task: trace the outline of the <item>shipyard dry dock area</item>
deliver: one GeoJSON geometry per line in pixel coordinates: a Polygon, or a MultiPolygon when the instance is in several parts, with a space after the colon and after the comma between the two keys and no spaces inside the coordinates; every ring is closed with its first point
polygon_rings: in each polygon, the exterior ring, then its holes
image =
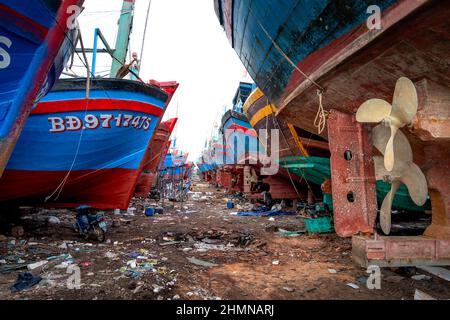
{"type": "Polygon", "coordinates": [[[432,0],[252,0],[36,0],[20,1],[0,0],[0,300],[170,300],[172,305],[189,300],[450,300],[450,1],[432,0]]]}
{"type": "Polygon", "coordinates": [[[49,261],[40,273],[43,280],[32,288],[16,293],[11,293],[10,287],[21,270],[6,271],[5,264],[1,265],[1,298],[8,299],[183,299],[190,300],[221,299],[413,299],[417,289],[439,299],[447,299],[450,295],[450,287],[447,281],[418,268],[387,268],[381,270],[381,289],[368,289],[366,283],[369,276],[365,269],[353,264],[351,240],[341,238],[334,234],[307,234],[302,216],[253,217],[233,215],[236,210],[226,208],[227,195],[221,190],[195,180],[188,200],[182,204],[168,204],[162,215],[147,217],[140,213],[144,205],[153,202],[135,199],[132,204],[136,209],[136,214],[115,215],[111,212],[107,217],[112,223],[111,231],[104,243],[80,240],[70,229],[71,216],[63,211],[48,211],[24,215],[23,226],[27,236],[22,239],[2,236],[0,254],[10,261],[15,257],[21,257],[24,265],[58,256],[62,258],[49,261]],[[76,284],[64,268],[67,255],[71,255],[70,262],[80,267],[81,281],[80,289],[68,289],[67,283],[76,284]],[[61,223],[57,225],[48,224],[48,218],[56,215],[60,217],[61,223]],[[133,269],[133,260],[137,265],[133,269]]]}

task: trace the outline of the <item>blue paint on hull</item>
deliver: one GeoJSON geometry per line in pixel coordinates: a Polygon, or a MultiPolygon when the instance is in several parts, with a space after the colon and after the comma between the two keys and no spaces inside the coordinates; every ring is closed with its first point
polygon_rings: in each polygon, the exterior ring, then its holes
{"type": "Polygon", "coordinates": [[[345,35],[358,26],[365,23],[371,14],[366,12],[369,5],[378,5],[383,12],[399,0],[377,0],[373,1],[337,0],[259,0],[251,1],[243,0],[216,0],[216,6],[221,8],[218,12],[221,23],[226,24],[224,9],[230,1],[232,5],[232,25],[230,29],[224,24],[225,30],[232,30],[232,35],[228,35],[232,42],[232,46],[256,83],[272,102],[278,104],[295,70],[275,47],[266,32],[297,66],[304,59],[313,53],[327,46],[334,40],[345,35]]]}
{"type": "MultiPolygon", "coordinates": [[[[23,123],[34,104],[50,90],[60,75],[73,49],[73,43],[77,35],[77,30],[67,31],[65,25],[61,26],[57,23],[65,23],[65,21],[58,21],[58,11],[63,4],[63,1],[39,0],[24,1],[18,0],[0,0],[0,59],[0,145],[1,151],[0,176],[12,148],[22,128],[23,123]],[[59,29],[65,30],[66,34],[58,35],[59,29]]],[[[82,1],[74,0],[66,3],[82,3],[82,1]]]]}
{"type": "Polygon", "coordinates": [[[117,168],[126,169],[138,169],[149,142],[160,120],[160,116],[147,113],[144,108],[142,111],[127,110],[127,101],[134,101],[155,106],[161,110],[165,109],[165,101],[140,93],[98,89],[90,91],[90,102],[107,97],[124,108],[119,110],[83,110],[86,106],[84,90],[50,92],[41,103],[55,102],[64,107],[65,102],[80,100],[79,110],[40,114],[32,114],[28,120],[17,143],[6,170],[20,170],[39,171],[96,170],[117,168]],[[148,128],[134,128],[131,124],[127,127],[117,126],[115,119],[110,122],[110,128],[104,128],[101,119],[97,129],[86,129],[86,115],[95,116],[98,120],[103,115],[112,115],[113,119],[128,115],[135,117],[147,117],[151,119],[148,128]],[[48,118],[63,118],[73,116],[83,120],[85,130],[57,132],[51,132],[52,125],[48,118]]]}
{"type": "Polygon", "coordinates": [[[231,116],[223,125],[222,129],[225,137],[224,144],[226,147],[226,153],[224,163],[227,164],[232,164],[243,163],[246,157],[251,156],[255,159],[259,150],[262,150],[262,146],[260,145],[256,135],[247,134],[241,131],[242,129],[249,130],[249,132],[254,132],[254,130],[249,123],[231,116]],[[232,132],[228,136],[227,132],[232,132]],[[239,129],[233,129],[237,127],[239,129]]]}

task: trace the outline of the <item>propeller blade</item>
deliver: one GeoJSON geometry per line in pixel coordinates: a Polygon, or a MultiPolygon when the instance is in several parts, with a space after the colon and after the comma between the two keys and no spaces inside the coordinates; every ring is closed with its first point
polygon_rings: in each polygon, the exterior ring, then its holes
{"type": "Polygon", "coordinates": [[[416,114],[418,106],[418,98],[416,89],[413,83],[410,79],[404,77],[400,77],[397,82],[394,93],[392,108],[391,117],[398,119],[401,124],[400,127],[410,123],[416,114]]]}
{"type": "Polygon", "coordinates": [[[373,157],[374,163],[375,173],[375,177],[377,181],[380,180],[385,180],[386,175],[387,176],[391,176],[391,173],[386,170],[384,164],[384,158],[381,156],[375,156],[373,157]]]}
{"type": "Polygon", "coordinates": [[[400,178],[401,182],[405,184],[408,189],[410,195],[412,199],[416,205],[420,206],[424,205],[427,199],[428,194],[428,190],[427,181],[424,174],[418,166],[414,163],[410,163],[407,169],[403,171],[403,175],[400,178]]]}
{"type": "Polygon", "coordinates": [[[386,196],[383,201],[380,211],[380,224],[383,232],[387,235],[390,233],[391,227],[391,210],[394,197],[396,192],[401,184],[401,182],[397,179],[392,182],[391,189],[386,196]]]}
{"type": "Polygon", "coordinates": [[[381,125],[378,125],[372,129],[372,143],[379,152],[384,155],[386,148],[386,146],[391,134],[390,128],[385,126],[386,125],[379,124],[381,125]]]}
{"type": "MultiPolygon", "coordinates": [[[[413,161],[413,155],[411,147],[409,142],[406,136],[398,129],[394,141],[394,151],[396,159],[400,161],[409,162],[413,161]]],[[[372,129],[372,143],[384,156],[387,144],[391,135],[391,129],[383,125],[379,125],[372,129]]]]}
{"type": "Polygon", "coordinates": [[[413,153],[409,141],[405,135],[400,129],[396,133],[394,141],[394,149],[395,159],[399,161],[406,162],[412,162],[413,160],[413,153]]]}
{"type": "Polygon", "coordinates": [[[399,127],[393,126],[391,124],[390,128],[391,130],[391,134],[386,146],[386,148],[384,154],[384,163],[385,167],[388,171],[392,171],[394,167],[395,161],[394,146],[394,142],[398,128],[399,127]]]}
{"type": "Polygon", "coordinates": [[[376,123],[380,122],[391,114],[392,107],[389,103],[384,100],[380,99],[370,99],[362,104],[358,109],[356,115],[356,121],[363,123],[376,123]]]}

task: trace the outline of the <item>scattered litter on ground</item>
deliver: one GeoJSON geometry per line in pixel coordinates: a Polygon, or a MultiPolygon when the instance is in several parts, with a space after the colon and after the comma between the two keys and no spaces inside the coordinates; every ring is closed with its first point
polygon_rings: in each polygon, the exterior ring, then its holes
{"type": "Polygon", "coordinates": [[[210,267],[215,267],[219,265],[217,264],[206,261],[198,259],[194,257],[187,257],[187,260],[191,263],[199,266],[210,267]]]}
{"type": "Polygon", "coordinates": [[[328,268],[328,272],[331,274],[336,274],[337,273],[336,269],[328,268]]]}
{"type": "Polygon", "coordinates": [[[431,277],[426,275],[420,274],[419,275],[415,275],[411,277],[414,280],[419,281],[426,280],[430,280],[431,278],[431,277]]]}
{"type": "Polygon", "coordinates": [[[26,272],[24,273],[19,273],[16,281],[10,288],[12,293],[14,293],[30,288],[39,283],[42,279],[40,276],[35,276],[31,273],[30,272],[26,272]]]}
{"type": "Polygon", "coordinates": [[[48,219],[48,223],[51,224],[55,225],[59,225],[61,222],[59,218],[54,216],[50,216],[48,219]]]}
{"type": "Polygon", "coordinates": [[[17,228],[16,232],[26,231],[25,236],[14,238],[10,232],[0,237],[0,294],[7,299],[144,299],[167,300],[190,299],[196,300],[207,299],[355,299],[413,299],[411,288],[414,284],[437,299],[448,299],[450,292],[446,281],[435,276],[432,281],[415,281],[410,278],[418,275],[419,268],[412,268],[407,275],[405,268],[382,268],[382,290],[369,290],[366,286],[367,277],[360,277],[367,272],[353,263],[351,253],[351,240],[341,238],[333,234],[319,234],[313,235],[306,233],[305,218],[300,215],[288,215],[270,216],[268,212],[274,209],[281,211],[289,210],[278,207],[266,209],[240,195],[225,194],[222,190],[202,185],[197,194],[191,193],[187,202],[158,202],[148,199],[133,199],[128,212],[106,211],[105,216],[111,227],[103,244],[91,238],[85,239],[71,229],[75,215],[69,210],[39,210],[35,213],[26,212],[27,219],[21,219],[23,228],[17,228]],[[12,293],[10,289],[21,272],[30,272],[32,276],[43,278],[38,284],[34,284],[30,289],[12,293]],[[67,289],[67,281],[76,269],[81,271],[82,283],[79,290],[67,289]],[[229,211],[252,212],[261,210],[267,218],[260,218],[256,215],[244,218],[232,216],[229,211]],[[164,208],[164,214],[145,217],[145,208],[164,208]],[[58,217],[60,224],[49,224],[49,217],[58,217]],[[233,201],[235,209],[226,209],[224,203],[233,201]],[[38,267],[31,273],[26,267],[37,263],[38,267]],[[348,283],[356,290],[341,290],[348,283]]]}
{"type": "Polygon", "coordinates": [[[167,241],[169,242],[160,243],[160,246],[168,246],[175,245],[180,243],[180,241],[167,241]]]}
{"type": "Polygon", "coordinates": [[[44,260],[40,261],[33,263],[27,265],[27,269],[32,272],[34,273],[38,273],[42,271],[44,269],[48,262],[48,260],[44,260]]]}
{"type": "Polygon", "coordinates": [[[105,257],[109,258],[110,259],[115,259],[117,256],[117,254],[113,252],[109,251],[105,253],[105,257]]]}
{"type": "Polygon", "coordinates": [[[94,265],[92,262],[82,262],[80,265],[83,267],[90,267],[94,265]]]}
{"type": "Polygon", "coordinates": [[[275,210],[271,210],[269,211],[247,211],[237,212],[237,215],[240,216],[244,217],[249,216],[249,217],[253,216],[254,217],[280,216],[287,215],[285,216],[294,215],[298,214],[295,212],[288,212],[275,210]]]}
{"type": "Polygon", "coordinates": [[[187,214],[192,214],[197,213],[200,211],[196,210],[187,210],[182,213],[187,214]]]}
{"type": "Polygon", "coordinates": [[[347,283],[347,287],[348,286],[354,289],[359,289],[359,286],[353,283],[347,283]]]}
{"type": "Polygon", "coordinates": [[[243,249],[237,248],[232,244],[222,245],[224,244],[211,244],[199,242],[197,243],[195,243],[194,246],[195,247],[197,252],[205,252],[210,250],[225,251],[231,251],[229,250],[239,251],[243,249]]]}
{"type": "Polygon", "coordinates": [[[27,268],[27,264],[15,264],[11,265],[5,265],[0,267],[0,273],[5,274],[7,274],[17,270],[23,269],[27,268]]]}
{"type": "Polygon", "coordinates": [[[297,237],[301,235],[301,232],[297,231],[290,231],[283,229],[279,228],[277,232],[275,233],[279,236],[284,237],[297,237]]]}
{"type": "Polygon", "coordinates": [[[64,242],[64,243],[58,246],[58,248],[63,249],[67,249],[68,248],[67,243],[64,242]]]}

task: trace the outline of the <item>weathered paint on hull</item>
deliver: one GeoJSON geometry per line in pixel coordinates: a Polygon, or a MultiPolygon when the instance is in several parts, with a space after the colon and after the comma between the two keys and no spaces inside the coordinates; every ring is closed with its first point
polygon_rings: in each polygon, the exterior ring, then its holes
{"type": "Polygon", "coordinates": [[[254,165],[258,159],[257,153],[260,148],[256,132],[251,126],[244,114],[230,110],[223,115],[222,120],[222,125],[221,129],[223,132],[224,143],[227,147],[227,151],[224,163],[228,165],[237,164],[243,164],[252,160],[254,165]]]}
{"type": "Polygon", "coordinates": [[[296,72],[294,68],[273,44],[272,39],[287,56],[297,65],[323,48],[333,47],[338,39],[347,38],[352,34],[353,30],[363,24],[369,16],[366,9],[371,5],[378,5],[383,11],[402,1],[396,0],[361,1],[345,0],[341,1],[329,0],[319,0],[315,1],[305,0],[296,1],[292,0],[283,1],[275,0],[256,1],[236,0],[216,0],[217,13],[231,43],[246,68],[256,83],[275,105],[282,106],[282,98],[292,83],[292,78],[296,72]]]}
{"type": "Polygon", "coordinates": [[[0,200],[1,204],[36,205],[58,207],[75,207],[82,203],[100,209],[126,209],[133,193],[139,174],[142,169],[142,160],[157,126],[164,112],[168,95],[159,88],[134,81],[113,79],[96,79],[91,82],[90,99],[85,98],[85,79],[61,80],[55,87],[34,109],[25,126],[3,176],[0,180],[0,200]]]}
{"type": "MultiPolygon", "coordinates": [[[[222,9],[219,13],[228,36],[238,54],[259,87],[279,109],[277,114],[280,118],[312,133],[318,133],[314,123],[318,108],[317,87],[293,68],[274,46],[263,30],[265,30],[301,71],[324,88],[323,105],[325,110],[335,109],[341,112],[353,114],[362,103],[372,97],[391,101],[395,82],[403,75],[417,83],[424,78],[431,82],[448,88],[450,83],[450,58],[448,54],[450,50],[449,2],[428,0],[414,1],[405,0],[385,1],[322,1],[312,4],[308,1],[262,1],[247,2],[239,0],[219,0],[222,9]],[[369,30],[366,24],[368,5],[379,5],[382,10],[382,30],[369,30]],[[233,14],[226,18],[227,12],[233,14]]],[[[438,116],[434,131],[430,128],[421,136],[416,136],[409,130],[404,130],[412,144],[415,162],[422,166],[426,161],[422,145],[436,143],[437,138],[444,137],[446,141],[437,142],[448,147],[450,136],[448,129],[449,113],[441,107],[431,111],[438,116]]],[[[420,117],[420,105],[418,117],[413,122],[414,131],[421,131],[424,122],[430,122],[432,117],[424,115],[420,117]]],[[[320,135],[327,139],[328,133],[326,128],[320,135]]],[[[419,84],[419,99],[428,93],[422,93],[419,84]]],[[[428,107],[421,105],[425,114],[428,107]]]]}
{"type": "Polygon", "coordinates": [[[0,0],[0,50],[1,54],[0,73],[0,178],[8,161],[27,118],[36,101],[48,91],[59,77],[67,60],[72,52],[73,46],[71,42],[75,40],[76,30],[67,30],[68,20],[73,14],[72,10],[68,10],[69,6],[76,5],[81,7],[85,0],[70,0],[54,1],[46,0],[20,1],[0,0]]]}
{"type": "Polygon", "coordinates": [[[139,177],[135,192],[136,196],[141,197],[146,197],[149,193],[155,182],[158,167],[161,162],[162,156],[171,134],[176,124],[177,120],[176,118],[163,122],[161,122],[156,131],[152,141],[143,159],[143,167],[142,172],[139,177]]]}
{"type": "MultiPolygon", "coordinates": [[[[293,126],[289,127],[287,122],[276,117],[277,108],[274,104],[270,103],[268,99],[258,87],[248,98],[244,106],[244,111],[251,125],[259,136],[259,130],[266,130],[267,134],[267,142],[260,140],[260,142],[267,151],[273,149],[266,146],[278,147],[279,158],[294,156],[307,156],[311,155],[328,157],[330,154],[328,148],[328,144],[321,138],[307,132],[299,130],[293,126]],[[278,130],[279,141],[272,146],[272,142],[271,130],[278,130]],[[295,133],[295,138],[292,130],[292,128],[295,133]]],[[[276,148],[274,151],[277,152],[276,148]]]]}

